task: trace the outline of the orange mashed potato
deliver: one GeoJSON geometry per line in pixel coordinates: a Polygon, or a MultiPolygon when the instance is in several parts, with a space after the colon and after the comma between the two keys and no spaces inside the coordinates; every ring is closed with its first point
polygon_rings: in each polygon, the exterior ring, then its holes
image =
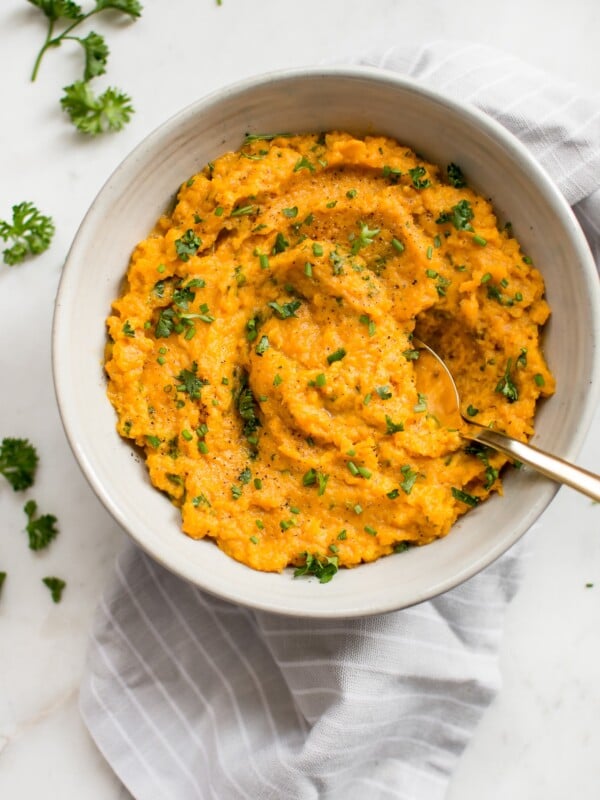
{"type": "Polygon", "coordinates": [[[196,539],[211,537],[226,554],[258,570],[275,571],[313,559],[348,567],[445,536],[457,518],[501,487],[502,456],[467,440],[440,418],[428,400],[428,382],[420,383],[413,334],[437,350],[456,377],[468,417],[525,440],[532,434],[536,399],[551,394],[555,386],[540,349],[539,332],[549,313],[542,278],[505,225],[501,229],[489,202],[470,189],[456,164],[442,170],[390,138],[335,134],[248,136],[240,150],[223,155],[181,186],[175,206],[133,252],[125,287],[108,320],[110,342],[107,348],[108,395],[118,414],[118,431],[144,450],[151,482],[181,508],[183,532],[196,539]]]}

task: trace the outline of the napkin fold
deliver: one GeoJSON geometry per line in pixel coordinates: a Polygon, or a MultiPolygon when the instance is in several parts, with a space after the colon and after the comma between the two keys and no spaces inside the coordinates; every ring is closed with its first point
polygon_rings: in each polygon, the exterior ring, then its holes
{"type": "MultiPolygon", "coordinates": [[[[82,716],[102,753],[136,800],[318,800],[442,800],[458,758],[499,687],[497,656],[505,611],[519,584],[523,563],[521,544],[464,584],[426,603],[391,614],[356,620],[293,619],[239,607],[209,596],[165,570],[130,543],[119,559],[95,618],[80,700],[82,716]]],[[[559,81],[505,53],[476,44],[439,41],[418,47],[397,47],[353,61],[408,74],[428,86],[478,106],[512,131],[544,166],[577,213],[598,262],[600,252],[600,97],[586,97],[570,84],[559,81]]]]}

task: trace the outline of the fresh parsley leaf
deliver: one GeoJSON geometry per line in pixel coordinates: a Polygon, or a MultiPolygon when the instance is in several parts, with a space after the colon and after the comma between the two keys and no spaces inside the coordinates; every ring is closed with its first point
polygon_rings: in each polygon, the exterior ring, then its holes
{"type": "Polygon", "coordinates": [[[258,442],[257,429],[262,425],[257,415],[258,405],[248,384],[248,377],[245,373],[242,377],[236,400],[237,409],[243,423],[242,431],[243,435],[252,446],[255,448],[258,442]]]}
{"type": "Polygon", "coordinates": [[[352,233],[352,246],[351,251],[354,256],[363,248],[372,244],[374,240],[379,234],[381,229],[377,228],[370,229],[367,223],[359,222],[359,234],[356,236],[352,233]]]}
{"type": "Polygon", "coordinates": [[[386,434],[392,435],[397,432],[401,432],[404,431],[404,426],[403,422],[395,423],[393,421],[389,415],[385,415],[386,425],[386,434]]]}
{"type": "Polygon", "coordinates": [[[35,447],[26,439],[20,439],[7,437],[3,439],[0,448],[0,472],[17,492],[30,487],[33,483],[38,462],[38,457],[35,447]]]}
{"type": "Polygon", "coordinates": [[[480,502],[480,498],[469,494],[455,487],[452,487],[451,490],[453,497],[471,507],[475,507],[480,502]]]}
{"type": "Polygon", "coordinates": [[[50,21],[55,21],[62,19],[78,20],[83,18],[83,14],[80,6],[70,0],[27,0],[33,5],[42,11],[50,21]]]}
{"type": "Polygon", "coordinates": [[[289,242],[281,232],[278,232],[275,241],[273,248],[273,254],[277,254],[285,251],[289,246],[289,242]]]}
{"type": "Polygon", "coordinates": [[[123,13],[136,18],[141,16],[143,8],[142,4],[136,0],[96,0],[95,12],[111,9],[117,10],[123,13]]]}
{"type": "Polygon", "coordinates": [[[471,205],[465,198],[452,207],[450,212],[445,211],[441,213],[435,223],[442,224],[451,222],[457,230],[462,230],[473,231],[473,228],[469,221],[473,219],[474,215],[471,205]]]}
{"type": "Polygon", "coordinates": [[[48,588],[50,590],[52,599],[54,603],[59,603],[61,600],[63,591],[66,586],[66,582],[60,578],[54,577],[46,577],[41,580],[48,588]]]}
{"type": "Polygon", "coordinates": [[[103,94],[95,96],[88,82],[79,80],[71,85],[63,88],[65,93],[60,101],[64,111],[68,114],[71,121],[80,132],[89,135],[94,136],[104,132],[121,130],[129,121],[134,110],[129,96],[115,88],[108,88],[103,94]]]}
{"type": "Polygon", "coordinates": [[[410,494],[418,476],[418,472],[414,470],[409,465],[405,465],[401,467],[401,472],[403,476],[404,480],[400,483],[400,487],[406,494],[410,494]]]}
{"type": "Polygon", "coordinates": [[[12,246],[3,250],[3,261],[10,266],[20,263],[29,255],[37,255],[45,251],[49,246],[55,231],[54,223],[50,217],[44,215],[30,202],[22,202],[12,207],[12,222],[0,220],[0,237],[4,242],[11,241],[12,246]]]}
{"type": "Polygon", "coordinates": [[[86,37],[77,39],[84,49],[85,57],[84,80],[88,81],[94,77],[104,74],[106,70],[106,65],[108,58],[109,50],[104,38],[100,35],[92,31],[86,37]]]}
{"type": "Polygon", "coordinates": [[[294,574],[294,578],[306,575],[313,575],[318,578],[320,583],[328,583],[338,571],[338,556],[326,556],[322,559],[316,554],[312,554],[305,552],[300,555],[306,560],[303,565],[295,569],[294,574]]]}
{"type": "Polygon", "coordinates": [[[464,188],[467,184],[461,169],[459,166],[454,163],[450,163],[447,167],[447,171],[448,179],[449,183],[456,188],[464,188]]]}
{"type": "Polygon", "coordinates": [[[272,308],[280,319],[286,319],[292,317],[296,317],[295,313],[302,304],[300,300],[295,299],[282,305],[275,301],[268,303],[268,306],[272,308]]]}
{"type": "Polygon", "coordinates": [[[421,165],[408,170],[410,176],[414,187],[418,190],[432,186],[429,177],[423,177],[427,175],[425,168],[421,165]]]}
{"type": "Polygon", "coordinates": [[[268,338],[266,335],[262,335],[258,343],[255,348],[255,351],[257,355],[262,357],[266,351],[270,347],[270,343],[268,338]]]}
{"type": "Polygon", "coordinates": [[[30,500],[24,505],[24,511],[27,516],[28,520],[26,527],[29,539],[29,548],[35,551],[38,551],[48,546],[58,533],[56,526],[57,520],[55,516],[48,514],[37,516],[37,502],[30,500]]]}
{"type": "Polygon", "coordinates": [[[196,235],[193,229],[187,229],[183,236],[175,240],[175,247],[178,258],[182,261],[187,262],[191,256],[195,255],[202,244],[202,240],[196,235]]]}
{"type": "Polygon", "coordinates": [[[198,366],[196,361],[192,361],[191,369],[182,369],[180,373],[175,378],[180,382],[177,386],[177,391],[187,393],[191,399],[200,399],[202,387],[207,384],[207,380],[199,378],[197,374],[198,366]]]}
{"type": "Polygon", "coordinates": [[[507,400],[510,403],[517,401],[519,396],[518,390],[511,377],[512,365],[512,359],[509,358],[503,375],[497,384],[495,390],[498,393],[502,394],[507,400]]]}

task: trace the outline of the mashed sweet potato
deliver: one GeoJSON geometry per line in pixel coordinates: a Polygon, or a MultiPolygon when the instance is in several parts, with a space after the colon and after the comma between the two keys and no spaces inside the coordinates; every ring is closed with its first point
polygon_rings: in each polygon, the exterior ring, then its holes
{"type": "Polygon", "coordinates": [[[465,441],[436,414],[415,369],[419,355],[412,342],[413,333],[442,354],[458,381],[468,416],[524,440],[531,435],[537,397],[552,393],[555,384],[540,350],[539,331],[549,314],[542,279],[506,226],[500,228],[490,203],[468,187],[458,166],[443,171],[389,138],[328,134],[247,138],[241,150],[225,154],[181,186],[175,207],[133,251],[125,289],[108,320],[110,340],[107,350],[108,395],[118,414],[118,431],[144,449],[151,481],[181,508],[184,532],[194,538],[211,537],[228,554],[256,569],[273,571],[304,562],[308,554],[347,566],[373,560],[407,544],[424,544],[447,534],[457,518],[500,488],[504,457],[465,441]]]}

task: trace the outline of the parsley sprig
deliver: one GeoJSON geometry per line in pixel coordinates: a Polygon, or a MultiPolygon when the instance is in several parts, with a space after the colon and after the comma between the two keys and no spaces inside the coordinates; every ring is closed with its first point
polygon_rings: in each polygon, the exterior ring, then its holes
{"type": "Polygon", "coordinates": [[[45,54],[49,49],[56,48],[68,41],[77,43],[82,49],[84,58],[83,77],[63,89],[65,93],[61,99],[61,106],[77,129],[81,132],[90,135],[119,130],[129,122],[133,110],[130,97],[119,89],[109,88],[102,94],[96,95],[90,87],[91,80],[105,73],[109,54],[109,49],[104,37],[92,30],[84,36],[76,35],[75,30],[83,23],[95,15],[108,10],[117,11],[135,20],[142,14],[142,4],[136,0],[96,0],[92,9],[84,12],[81,6],[71,0],[28,0],[41,11],[47,19],[46,37],[37,55],[30,80],[35,81],[45,54]],[[57,32],[57,25],[61,25],[63,29],[57,32]]]}
{"type": "Polygon", "coordinates": [[[15,491],[20,491],[30,487],[33,483],[38,462],[38,456],[35,448],[28,440],[8,437],[3,439],[0,448],[0,472],[9,482],[15,491]]]}
{"type": "Polygon", "coordinates": [[[29,539],[29,547],[31,550],[38,551],[47,547],[50,543],[58,534],[58,529],[56,528],[57,518],[52,514],[37,515],[37,503],[33,500],[29,500],[24,507],[24,511],[28,519],[26,529],[29,539]]]}
{"type": "Polygon", "coordinates": [[[55,231],[54,223],[50,217],[44,215],[30,202],[23,202],[12,206],[12,218],[11,222],[0,220],[0,238],[5,242],[11,241],[11,246],[4,249],[3,254],[4,263],[10,266],[20,263],[29,255],[37,255],[45,251],[49,246],[55,231]]]}

